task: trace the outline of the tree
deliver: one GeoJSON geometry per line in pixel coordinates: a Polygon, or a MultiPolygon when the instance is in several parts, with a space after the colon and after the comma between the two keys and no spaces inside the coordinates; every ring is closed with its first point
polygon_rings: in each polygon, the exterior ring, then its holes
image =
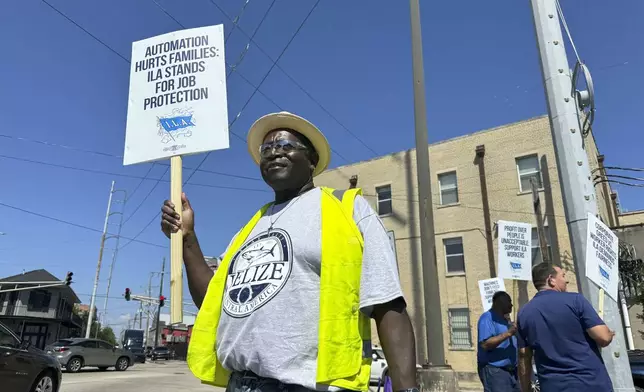
{"type": "MultiPolygon", "coordinates": [[[[108,342],[112,344],[112,345],[116,345],[117,341],[114,332],[112,328],[108,326],[103,327],[99,321],[93,320],[91,327],[90,333],[90,337],[100,339],[108,342]]],[[[75,307],[74,312],[81,318],[83,327],[80,336],[84,338],[87,325],[89,315],[87,311],[82,311],[75,307]]]]}
{"type": "Polygon", "coordinates": [[[114,332],[112,328],[108,326],[101,328],[98,333],[98,339],[100,339],[110,343],[110,344],[115,345],[117,344],[116,338],[114,332]]]}

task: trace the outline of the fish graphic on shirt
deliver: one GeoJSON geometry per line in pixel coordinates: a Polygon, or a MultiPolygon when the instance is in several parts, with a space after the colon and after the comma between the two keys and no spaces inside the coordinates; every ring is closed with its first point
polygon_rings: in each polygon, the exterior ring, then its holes
{"type": "Polygon", "coordinates": [[[244,260],[249,261],[261,259],[263,257],[269,254],[274,257],[274,252],[276,245],[277,247],[277,243],[272,246],[273,247],[269,249],[265,249],[263,246],[259,249],[255,249],[244,252],[240,255],[244,260]]]}

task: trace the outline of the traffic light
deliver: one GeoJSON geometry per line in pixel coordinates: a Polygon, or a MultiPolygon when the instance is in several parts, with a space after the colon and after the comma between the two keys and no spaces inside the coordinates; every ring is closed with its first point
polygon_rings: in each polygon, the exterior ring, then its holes
{"type": "Polygon", "coordinates": [[[127,288],[125,290],[125,296],[124,294],[126,301],[130,301],[130,290],[131,289],[127,288]]]}
{"type": "Polygon", "coordinates": [[[72,282],[73,272],[67,272],[67,274],[64,282],[66,283],[64,284],[69,286],[72,282]]]}
{"type": "Polygon", "coordinates": [[[160,296],[159,299],[159,307],[163,307],[165,302],[165,298],[164,296],[160,296]]]}

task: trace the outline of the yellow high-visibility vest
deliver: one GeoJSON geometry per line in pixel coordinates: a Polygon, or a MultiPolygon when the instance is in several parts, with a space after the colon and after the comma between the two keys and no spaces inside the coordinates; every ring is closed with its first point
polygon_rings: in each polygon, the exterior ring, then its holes
{"type": "MultiPolygon", "coordinates": [[[[372,358],[369,350],[363,347],[370,347],[371,331],[370,320],[361,313],[359,305],[363,247],[363,238],[353,219],[354,202],[356,195],[361,194],[361,189],[351,189],[343,192],[321,187],[321,252],[320,307],[316,383],[357,391],[368,391],[372,358]]],[[[230,375],[218,359],[216,351],[217,330],[221,314],[228,269],[232,258],[242,246],[253,229],[271,204],[267,204],[260,209],[239,233],[226,253],[208,287],[207,292],[194,324],[188,351],[187,363],[194,375],[204,383],[222,387],[227,385],[230,375]]]]}

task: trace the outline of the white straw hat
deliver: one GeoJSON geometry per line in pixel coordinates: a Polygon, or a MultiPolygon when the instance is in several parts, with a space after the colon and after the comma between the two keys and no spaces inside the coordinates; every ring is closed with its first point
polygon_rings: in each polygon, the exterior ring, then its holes
{"type": "Polygon", "coordinates": [[[326,138],[318,128],[307,120],[303,118],[288,112],[281,112],[268,114],[258,119],[251,127],[248,133],[247,138],[248,150],[257,165],[260,161],[260,147],[266,135],[271,131],[278,129],[290,129],[299,132],[310,141],[318,155],[319,159],[312,176],[320,175],[328,166],[330,159],[330,147],[326,138]]]}

